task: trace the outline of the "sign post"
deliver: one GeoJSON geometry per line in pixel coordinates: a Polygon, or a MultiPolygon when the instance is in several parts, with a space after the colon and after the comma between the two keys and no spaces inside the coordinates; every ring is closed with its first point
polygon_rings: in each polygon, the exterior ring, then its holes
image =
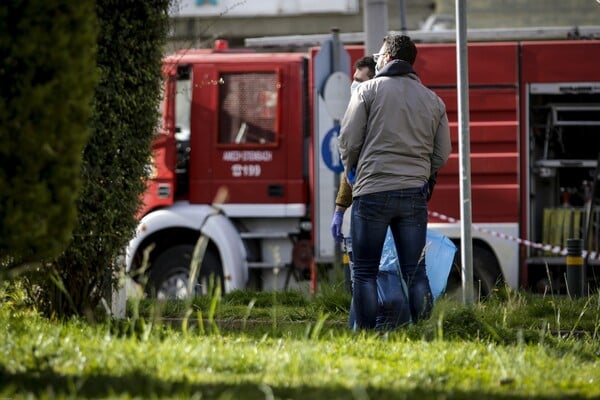
{"type": "Polygon", "coordinates": [[[468,87],[468,61],[466,15],[466,0],[456,0],[456,18],[457,26],[456,30],[458,102],[459,136],[459,166],[461,207],[461,254],[463,297],[464,304],[469,305],[474,302],[473,275],[472,235],[471,228],[472,218],[471,191],[470,145],[468,87]]]}
{"type": "Polygon", "coordinates": [[[330,233],[330,225],[335,205],[335,197],[339,186],[340,174],[343,170],[337,143],[340,122],[346,109],[350,96],[350,79],[348,73],[351,67],[349,54],[343,47],[339,38],[339,30],[333,29],[332,38],[324,41],[320,49],[314,57],[313,68],[313,85],[314,130],[313,142],[314,196],[313,223],[315,259],[321,262],[338,262],[341,266],[341,252],[330,233]]]}

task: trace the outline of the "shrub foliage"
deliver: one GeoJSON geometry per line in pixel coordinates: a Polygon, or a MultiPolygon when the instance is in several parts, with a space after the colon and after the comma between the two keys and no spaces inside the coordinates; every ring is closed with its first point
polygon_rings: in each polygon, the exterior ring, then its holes
{"type": "Polygon", "coordinates": [[[110,290],[110,285],[115,276],[116,260],[133,234],[137,222],[135,217],[145,185],[142,177],[151,152],[151,142],[158,118],[158,106],[160,91],[162,50],[166,39],[169,0],[140,1],[136,0],[96,0],[96,13],[99,27],[98,56],[99,83],[95,93],[91,137],[83,153],[83,190],[77,206],[79,217],[71,245],[54,264],[56,273],[65,286],[63,291],[56,290],[49,303],[49,309],[61,315],[85,312],[96,307],[100,301],[110,290]]]}
{"type": "Polygon", "coordinates": [[[76,203],[81,187],[80,171],[82,160],[82,151],[89,136],[89,123],[96,77],[95,68],[96,36],[93,0],[75,2],[68,0],[33,0],[29,1],[5,0],[0,3],[0,106],[0,262],[4,267],[8,264],[32,263],[56,257],[68,246],[76,220],[76,203]]]}

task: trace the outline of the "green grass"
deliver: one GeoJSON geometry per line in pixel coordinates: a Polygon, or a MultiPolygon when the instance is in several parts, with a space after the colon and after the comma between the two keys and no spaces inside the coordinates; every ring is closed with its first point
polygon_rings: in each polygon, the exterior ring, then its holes
{"type": "Polygon", "coordinates": [[[103,398],[292,399],[476,399],[537,398],[541,399],[600,398],[600,344],[599,335],[600,295],[572,300],[565,297],[539,296],[504,290],[488,301],[468,307],[443,299],[436,304],[432,318],[409,328],[383,334],[350,332],[345,326],[349,296],[336,288],[325,288],[314,299],[295,292],[273,293],[234,292],[221,298],[197,298],[192,303],[180,302],[154,303],[146,300],[129,306],[130,317],[121,321],[107,320],[95,323],[75,319],[67,321],[48,320],[24,305],[23,299],[6,288],[0,294],[0,398],[103,398]]]}

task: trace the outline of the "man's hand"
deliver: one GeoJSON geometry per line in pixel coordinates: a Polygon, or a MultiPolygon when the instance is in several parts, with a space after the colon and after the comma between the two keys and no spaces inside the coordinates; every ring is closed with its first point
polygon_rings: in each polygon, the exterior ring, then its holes
{"type": "Polygon", "coordinates": [[[344,211],[340,210],[336,210],[334,213],[331,225],[331,232],[334,239],[337,243],[341,243],[343,240],[342,227],[343,221],[344,211]]]}
{"type": "Polygon", "coordinates": [[[429,177],[428,182],[428,192],[427,201],[429,201],[431,199],[435,185],[437,181],[437,172],[435,172],[429,177]]]}

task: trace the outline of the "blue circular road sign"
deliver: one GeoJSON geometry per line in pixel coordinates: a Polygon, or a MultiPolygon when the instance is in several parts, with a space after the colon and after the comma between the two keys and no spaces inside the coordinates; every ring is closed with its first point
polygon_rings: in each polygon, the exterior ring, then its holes
{"type": "Polygon", "coordinates": [[[343,172],[343,164],[342,164],[338,147],[337,137],[338,137],[340,130],[339,125],[329,130],[325,136],[321,144],[321,153],[322,159],[326,166],[335,173],[339,173],[343,172]]]}

